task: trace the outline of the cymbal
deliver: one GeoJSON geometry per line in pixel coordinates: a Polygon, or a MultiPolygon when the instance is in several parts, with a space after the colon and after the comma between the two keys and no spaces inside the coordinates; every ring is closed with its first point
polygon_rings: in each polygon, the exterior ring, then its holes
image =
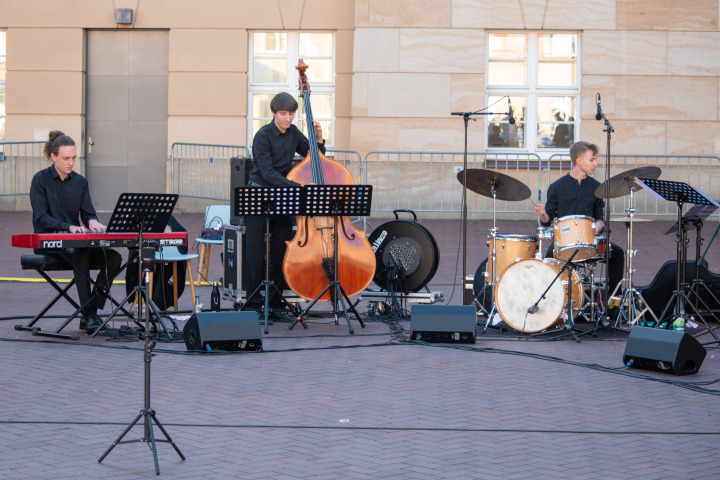
{"type": "MultiPolygon", "coordinates": [[[[511,201],[518,201],[528,199],[531,194],[530,188],[520,181],[514,178],[496,171],[481,169],[467,169],[467,188],[474,192],[487,197],[493,198],[492,188],[495,188],[495,197],[500,200],[511,201]]],[[[458,180],[463,184],[464,171],[460,171],[457,175],[458,180]]]]}
{"type": "Polygon", "coordinates": [[[633,182],[637,178],[643,178],[656,179],[660,177],[662,171],[659,167],[646,166],[628,170],[612,177],[607,181],[598,186],[594,192],[596,197],[601,198],[605,198],[606,194],[606,184],[609,185],[609,198],[615,198],[624,196],[630,194],[630,188],[628,182],[633,182]]]}

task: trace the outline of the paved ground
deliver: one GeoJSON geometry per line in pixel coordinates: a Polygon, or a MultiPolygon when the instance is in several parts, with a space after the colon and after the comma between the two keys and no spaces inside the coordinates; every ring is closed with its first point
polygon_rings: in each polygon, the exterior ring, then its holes
{"type": "MultiPolygon", "coordinates": [[[[220,479],[233,478],[312,479],[607,478],[719,478],[720,470],[719,351],[711,345],[698,374],[683,377],[622,367],[627,332],[602,330],[578,343],[567,337],[555,340],[491,329],[472,346],[418,345],[408,342],[409,321],[394,322],[366,316],[367,302],[358,304],[367,326],[363,330],[354,320],[355,334],[350,336],[343,318],[337,326],[326,314],[310,317],[308,330],[277,322],[263,338],[264,352],[190,355],[182,343],[158,342],[151,365],[151,406],[186,458],[183,462],[168,443],[158,444],[159,467],[164,477],[188,479],[220,479]]],[[[0,328],[0,472],[7,479],[137,479],[154,477],[153,455],[145,444],[119,444],[100,464],[96,461],[144,406],[143,342],[133,338],[86,337],[73,321],[65,331],[81,335],[79,340],[59,341],[12,329],[40,309],[52,291],[46,284],[15,280],[36,278],[35,273],[19,269],[20,249],[10,247],[10,235],[31,230],[29,213],[0,213],[0,242],[7,247],[0,261],[0,285],[4,306],[0,328]]],[[[447,304],[461,304],[459,264],[459,220],[423,221],[438,243],[441,260],[428,288],[443,292],[447,304]]],[[[675,258],[675,236],[663,234],[673,222],[640,223],[634,233],[636,285],[648,285],[664,262],[675,258]]],[[[487,221],[472,221],[468,233],[468,273],[473,273],[487,254],[487,221]]],[[[499,231],[534,234],[532,222],[500,222],[499,231]]],[[[178,217],[194,237],[202,227],[201,215],[182,215],[178,217]]],[[[716,241],[706,255],[712,272],[720,275],[720,249],[716,241]]],[[[211,282],[221,275],[219,251],[212,251],[211,282]]],[[[625,248],[624,229],[620,223],[612,239],[625,248]]],[[[144,429],[136,426],[124,439],[141,440],[144,429]]],[[[41,320],[43,330],[56,328],[59,318],[41,320]]],[[[210,286],[198,289],[203,302],[209,302],[210,286]]],[[[181,298],[181,309],[189,308],[191,299],[188,291],[181,298]]],[[[709,239],[718,224],[708,222],[704,236],[709,239]]],[[[67,307],[58,305],[52,314],[68,313],[67,307]]],[[[694,238],[688,255],[694,259],[694,238]]]]}

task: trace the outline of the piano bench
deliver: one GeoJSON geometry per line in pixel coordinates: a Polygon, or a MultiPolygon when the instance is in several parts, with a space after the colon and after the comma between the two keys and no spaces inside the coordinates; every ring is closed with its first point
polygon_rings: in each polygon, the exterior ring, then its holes
{"type": "Polygon", "coordinates": [[[21,257],[21,263],[22,269],[34,269],[39,271],[45,271],[52,270],[56,271],[61,270],[73,270],[72,265],[65,260],[57,256],[42,254],[23,254],[21,257]]]}
{"type": "Polygon", "coordinates": [[[63,289],[45,272],[50,271],[73,270],[73,266],[63,258],[54,255],[42,254],[23,254],[21,257],[21,265],[22,269],[34,269],[57,291],[57,295],[25,326],[21,325],[15,325],[15,330],[21,330],[30,331],[35,335],[63,338],[76,340],[80,338],[76,335],[68,335],[59,333],[77,314],[80,310],[80,305],[76,302],[67,293],[75,283],[74,277],[63,289]],[[34,326],[36,322],[46,314],[61,298],[65,298],[76,310],[75,314],[70,318],[54,333],[42,332],[40,328],[34,326]]]}

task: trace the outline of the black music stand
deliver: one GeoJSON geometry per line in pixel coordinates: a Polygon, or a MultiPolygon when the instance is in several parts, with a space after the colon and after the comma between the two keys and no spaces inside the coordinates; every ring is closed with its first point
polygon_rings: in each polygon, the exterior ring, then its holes
{"type": "MultiPolygon", "coordinates": [[[[165,231],[179,196],[175,194],[129,193],[124,193],[120,195],[107,226],[107,233],[133,233],[138,232],[137,252],[138,256],[144,246],[143,233],[161,233],[165,231]]],[[[166,326],[156,305],[152,300],[152,295],[143,295],[142,291],[147,290],[142,281],[142,272],[139,268],[138,285],[127,295],[102,323],[90,336],[94,338],[122,307],[134,299],[138,299],[138,305],[142,307],[141,300],[146,298],[146,303],[153,311],[165,334],[170,339],[174,338],[166,326]]],[[[142,316],[138,315],[134,322],[141,330],[145,329],[145,336],[149,335],[149,331],[141,323],[142,316]]],[[[131,262],[133,258],[129,258],[126,263],[131,262]]]]}
{"type": "MultiPolygon", "coordinates": [[[[677,262],[676,287],[669,301],[658,320],[658,328],[666,319],[666,328],[672,328],[670,319],[671,307],[675,305],[673,318],[683,317],[686,321],[689,317],[686,310],[686,305],[690,306],[696,315],[698,320],[702,322],[715,339],[719,340],[717,334],[708,325],[701,313],[691,301],[688,294],[689,286],[685,281],[688,242],[687,235],[687,218],[683,218],[682,209],[684,203],[692,203],[696,205],[712,205],[716,207],[720,207],[718,203],[698,189],[682,182],[652,179],[640,179],[635,181],[659,199],[676,202],[678,211],[677,220],[678,231],[676,235],[677,247],[677,262]]],[[[698,298],[708,312],[710,309],[702,299],[698,298]]],[[[700,268],[696,264],[696,269],[700,268]]]]}
{"type": "Polygon", "coordinates": [[[340,216],[369,216],[371,212],[372,185],[306,185],[303,189],[303,215],[310,216],[333,216],[333,277],[322,291],[297,318],[288,328],[292,329],[299,321],[304,328],[307,328],[303,318],[329,289],[337,322],[337,311],[336,301],[340,301],[349,329],[349,333],[353,334],[354,330],[350,321],[348,310],[352,311],[363,329],[366,326],[350,301],[338,278],[338,225],[340,216]]]}
{"type": "MultiPolygon", "coordinates": [[[[120,435],[100,457],[97,463],[101,463],[117,444],[144,442],[148,444],[153,454],[156,475],[160,475],[156,442],[170,443],[181,459],[185,460],[184,456],[157,418],[156,413],[151,407],[150,396],[151,363],[155,341],[150,342],[150,310],[145,314],[144,355],[144,407],[120,435]],[[144,433],[140,439],[123,441],[124,437],[138,422],[143,417],[144,433]],[[163,433],[165,439],[156,439],[153,430],[153,421],[163,433]]],[[[123,229],[114,231],[138,231],[137,244],[140,252],[143,247],[143,231],[161,232],[165,229],[178,198],[178,194],[122,194],[116,206],[113,216],[116,220],[113,224],[123,229]]],[[[132,292],[139,295],[137,305],[138,310],[136,322],[143,320],[143,299],[147,305],[152,305],[149,293],[143,282],[142,276],[145,272],[145,281],[149,284],[149,275],[154,266],[154,250],[147,267],[142,263],[138,269],[138,284],[132,292]]],[[[123,301],[128,302],[132,293],[123,301]]],[[[98,327],[93,336],[102,328],[98,327]]],[[[154,308],[159,320],[158,311],[154,308]]]]}
{"type": "Polygon", "coordinates": [[[264,215],[266,220],[265,247],[265,278],[252,293],[246,296],[246,302],[240,310],[244,310],[254,296],[260,295],[260,291],[264,289],[264,333],[269,333],[269,295],[271,286],[280,296],[280,301],[296,315],[297,309],[284,297],[282,292],[269,277],[270,259],[270,216],[277,215],[301,215],[301,186],[276,186],[274,187],[237,187],[234,192],[233,203],[233,216],[257,216],[264,215]]]}

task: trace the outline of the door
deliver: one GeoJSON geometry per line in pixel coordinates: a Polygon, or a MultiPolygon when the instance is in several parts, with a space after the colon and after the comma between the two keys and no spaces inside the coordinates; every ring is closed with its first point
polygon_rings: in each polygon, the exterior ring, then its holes
{"type": "Polygon", "coordinates": [[[118,31],[88,31],[87,40],[86,127],[86,172],[94,205],[97,211],[112,211],[120,194],[125,192],[166,193],[166,181],[168,96],[168,31],[154,31],[122,30],[118,31]]]}

